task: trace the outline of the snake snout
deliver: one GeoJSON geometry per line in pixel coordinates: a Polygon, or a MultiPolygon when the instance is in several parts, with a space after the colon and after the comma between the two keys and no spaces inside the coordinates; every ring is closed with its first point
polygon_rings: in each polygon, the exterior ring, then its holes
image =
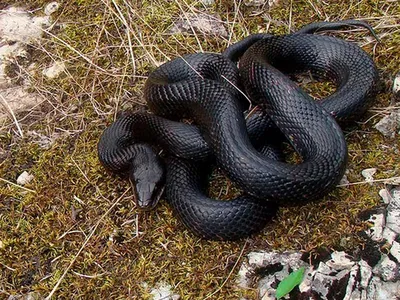
{"type": "Polygon", "coordinates": [[[163,192],[163,184],[156,183],[152,182],[140,182],[132,183],[132,187],[134,192],[135,199],[137,207],[142,210],[151,210],[156,206],[160,199],[163,192]]]}
{"type": "Polygon", "coordinates": [[[132,186],[137,207],[142,210],[149,210],[155,207],[155,206],[159,201],[164,190],[165,172],[164,167],[160,159],[153,151],[150,147],[144,151],[139,151],[132,160],[131,167],[129,173],[129,178],[132,186]]]}

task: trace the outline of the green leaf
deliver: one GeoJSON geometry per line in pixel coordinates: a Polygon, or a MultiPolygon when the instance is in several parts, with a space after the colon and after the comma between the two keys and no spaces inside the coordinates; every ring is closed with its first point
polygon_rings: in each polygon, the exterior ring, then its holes
{"type": "Polygon", "coordinates": [[[296,286],[300,284],[303,280],[305,269],[306,268],[302,267],[295,271],[290,274],[280,282],[276,290],[276,298],[279,299],[283,297],[292,291],[296,286]]]}

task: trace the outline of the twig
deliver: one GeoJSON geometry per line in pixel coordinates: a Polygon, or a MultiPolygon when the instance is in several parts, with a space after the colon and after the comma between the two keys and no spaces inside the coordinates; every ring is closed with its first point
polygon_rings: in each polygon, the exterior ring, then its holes
{"type": "Polygon", "coordinates": [[[77,259],[80,254],[83,250],[91,238],[102,221],[111,211],[121,200],[124,196],[130,189],[129,187],[110,207],[100,218],[89,235],[85,240],[81,247],[75,256],[65,270],[53,288],[50,293],[45,299],[46,300],[50,300],[56,291],[66,275],[69,271],[77,259]]]}
{"type": "Polygon", "coordinates": [[[36,191],[22,186],[7,180],[3,178],[0,178],[0,180],[6,183],[14,186],[24,190],[27,191],[31,192],[36,193],[36,191]]]}
{"type": "Polygon", "coordinates": [[[118,12],[119,16],[120,14],[120,19],[126,28],[126,33],[129,47],[128,47],[131,59],[132,65],[133,74],[136,74],[136,68],[135,57],[134,57],[132,44],[129,27],[128,23],[125,18],[122,12],[115,1],[116,0],[114,0],[111,2],[115,5],[114,6],[118,12]]]}
{"type": "Polygon", "coordinates": [[[18,121],[12,109],[9,105],[5,98],[0,94],[0,98],[1,98],[4,104],[4,105],[9,111],[18,130],[21,137],[23,137],[23,133],[18,121]]]}
{"type": "Polygon", "coordinates": [[[100,277],[109,273],[110,272],[104,272],[100,274],[90,275],[88,275],[82,274],[72,270],[73,271],[70,271],[76,275],[81,276],[79,277],[89,278],[91,279],[100,277]]]}
{"type": "Polygon", "coordinates": [[[395,183],[400,182],[400,176],[394,176],[396,177],[392,177],[383,179],[379,179],[368,181],[363,181],[351,183],[337,185],[337,187],[343,187],[353,185],[366,184],[384,182],[386,183],[393,182],[395,183]]]}
{"type": "Polygon", "coordinates": [[[239,262],[243,255],[245,249],[247,245],[248,240],[246,238],[246,240],[242,248],[238,258],[235,263],[227,277],[218,289],[208,295],[203,300],[211,298],[213,296],[221,290],[227,282],[233,273],[237,266],[239,262]]]}

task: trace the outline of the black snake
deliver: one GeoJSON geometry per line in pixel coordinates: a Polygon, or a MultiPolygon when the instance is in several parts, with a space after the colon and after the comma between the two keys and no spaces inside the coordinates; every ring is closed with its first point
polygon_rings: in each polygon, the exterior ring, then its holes
{"type": "Polygon", "coordinates": [[[375,96],[378,75],[374,62],[362,49],[355,45],[337,38],[311,34],[318,30],[335,29],[350,25],[362,26],[372,30],[367,24],[352,19],[335,23],[321,22],[308,25],[295,33],[281,36],[262,34],[253,35],[230,47],[223,54],[205,53],[189,54],[166,63],[150,73],[144,88],[144,96],[150,109],[155,114],[139,113],[125,113],[103,132],[98,145],[99,159],[106,168],[118,173],[128,173],[134,189],[138,207],[152,208],[163,193],[165,179],[165,196],[175,213],[192,232],[204,238],[232,240],[242,238],[261,230],[274,215],[280,201],[304,202],[321,198],[335,187],[344,174],[347,160],[347,146],[342,132],[336,120],[342,121],[361,115],[375,96]],[[220,201],[209,198],[205,193],[210,166],[214,161],[246,194],[229,201],[220,201]],[[337,85],[336,92],[317,103],[286,75],[310,72],[316,79],[329,79],[337,85]],[[301,156],[302,162],[298,164],[290,164],[283,161],[279,151],[283,136],[301,156]],[[163,171],[164,163],[148,144],[157,145],[166,151],[166,176],[163,171]],[[257,108],[246,120],[243,111],[248,108],[248,97],[257,108]],[[192,119],[196,125],[176,122],[183,119],[192,119]]]}

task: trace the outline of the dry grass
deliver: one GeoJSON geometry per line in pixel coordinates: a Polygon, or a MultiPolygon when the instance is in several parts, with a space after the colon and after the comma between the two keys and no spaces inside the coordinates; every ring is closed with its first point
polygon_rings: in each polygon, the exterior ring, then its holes
{"type": "MultiPolygon", "coordinates": [[[[19,75],[31,80],[32,90],[45,96],[47,101],[38,109],[18,114],[0,130],[0,219],[0,295],[21,294],[34,291],[44,297],[97,299],[101,297],[116,298],[150,299],[149,290],[143,283],[154,286],[159,282],[166,282],[184,299],[237,299],[241,296],[256,298],[254,290],[237,290],[234,283],[237,262],[249,251],[262,249],[315,251],[319,248],[354,249],[362,243],[356,234],[366,226],[357,216],[360,212],[379,204],[378,190],[384,186],[385,178],[398,177],[400,141],[383,138],[372,126],[386,113],[391,100],[390,83],[400,60],[400,32],[398,4],[394,1],[312,1],[281,1],[276,7],[259,9],[245,6],[242,1],[219,1],[207,8],[198,1],[185,0],[163,1],[103,1],[76,0],[63,2],[54,25],[41,44],[30,47],[30,54],[40,69],[57,60],[65,62],[69,69],[62,78],[51,80],[43,78],[40,73],[31,76],[23,63],[18,63],[19,75]],[[276,34],[286,33],[316,20],[335,20],[353,18],[366,20],[372,24],[383,42],[377,45],[364,30],[355,29],[339,35],[359,44],[372,55],[380,70],[386,87],[364,119],[346,131],[350,154],[348,179],[352,182],[362,182],[360,171],[371,166],[379,169],[376,178],[382,180],[372,184],[357,184],[337,189],[322,201],[301,206],[286,205],[280,209],[278,216],[262,233],[246,241],[231,243],[203,241],[189,234],[172,215],[168,206],[163,203],[152,213],[140,214],[133,203],[128,183],[105,172],[97,161],[95,147],[102,130],[114,119],[118,111],[143,105],[142,89],[147,73],[163,62],[182,54],[204,50],[219,52],[228,45],[251,33],[268,30],[276,34]],[[170,30],[177,17],[199,12],[220,14],[228,33],[227,37],[203,35],[192,28],[188,33],[171,34],[170,30]],[[57,139],[48,150],[39,146],[32,131],[57,139]],[[15,178],[25,170],[35,176],[34,181],[25,187],[15,185],[15,178]]],[[[229,195],[233,190],[222,180],[214,180],[216,193],[229,195]]],[[[325,95],[331,86],[322,84],[309,88],[316,95],[325,95]]],[[[40,8],[45,1],[25,1],[29,9],[40,8]]]]}

